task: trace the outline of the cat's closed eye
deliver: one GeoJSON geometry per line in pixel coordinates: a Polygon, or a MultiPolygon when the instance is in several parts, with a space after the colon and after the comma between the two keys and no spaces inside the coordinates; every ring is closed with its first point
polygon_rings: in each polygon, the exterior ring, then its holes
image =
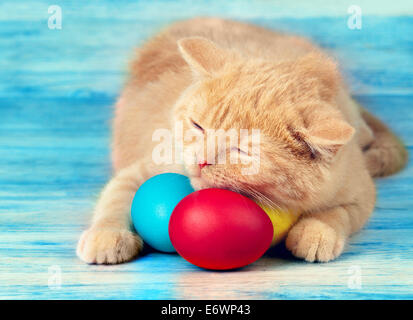
{"type": "Polygon", "coordinates": [[[190,120],[191,124],[197,129],[203,132],[204,132],[204,130],[198,123],[191,119],[190,120]]]}
{"type": "Polygon", "coordinates": [[[231,151],[235,152],[239,152],[237,153],[244,155],[249,156],[249,153],[245,151],[244,151],[241,149],[237,147],[233,147],[232,146],[231,151]]]}

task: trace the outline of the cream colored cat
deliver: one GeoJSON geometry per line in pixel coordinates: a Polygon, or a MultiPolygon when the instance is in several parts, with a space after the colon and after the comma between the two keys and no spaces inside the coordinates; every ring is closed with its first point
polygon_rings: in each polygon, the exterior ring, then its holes
{"type": "MultiPolygon", "coordinates": [[[[139,254],[143,244],[141,238],[131,230],[130,211],[131,201],[136,191],[145,180],[158,173],[173,172],[188,174],[195,189],[211,187],[229,188],[278,207],[302,211],[303,215],[288,233],[285,246],[296,256],[309,261],[329,261],[341,255],[349,236],[363,226],[374,209],[376,191],[371,177],[391,174],[401,169],[406,164],[407,154],[402,145],[383,123],[361,108],[352,100],[341,79],[335,62],[313,44],[301,38],[281,34],[252,25],[214,18],[198,18],[176,23],[141,47],[131,67],[131,76],[116,106],[114,125],[113,159],[115,175],[104,189],[96,206],[91,227],[82,234],[77,250],[78,256],[87,263],[112,264],[127,261],[139,254]],[[205,163],[205,158],[196,153],[198,163],[156,165],[152,158],[152,151],[158,142],[152,140],[153,131],[162,128],[172,129],[180,120],[185,129],[206,139],[207,129],[260,129],[260,170],[254,175],[244,175],[241,171],[242,165],[205,163]]],[[[236,152],[251,158],[249,150],[230,149],[223,151],[228,154],[236,152]]],[[[196,142],[186,142],[185,148],[197,149],[196,142]]]]}

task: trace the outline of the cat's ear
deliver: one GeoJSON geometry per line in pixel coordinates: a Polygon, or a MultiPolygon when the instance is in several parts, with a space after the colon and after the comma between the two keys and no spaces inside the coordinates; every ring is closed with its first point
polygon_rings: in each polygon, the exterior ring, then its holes
{"type": "Polygon", "coordinates": [[[184,59],[192,69],[195,72],[202,75],[211,76],[223,68],[230,58],[230,54],[225,50],[219,47],[211,41],[201,37],[189,37],[178,40],[178,47],[184,59]]]}
{"type": "Polygon", "coordinates": [[[344,120],[338,117],[333,117],[329,118],[319,119],[319,122],[312,124],[301,132],[300,138],[305,141],[314,156],[320,155],[322,156],[334,156],[343,145],[347,144],[352,139],[355,132],[354,128],[344,120]]]}
{"type": "Polygon", "coordinates": [[[338,92],[340,78],[337,63],[330,58],[323,54],[313,52],[304,56],[298,60],[295,66],[298,76],[296,84],[298,88],[300,88],[301,92],[308,92],[316,93],[318,97],[327,102],[329,102],[335,97],[338,92]]]}

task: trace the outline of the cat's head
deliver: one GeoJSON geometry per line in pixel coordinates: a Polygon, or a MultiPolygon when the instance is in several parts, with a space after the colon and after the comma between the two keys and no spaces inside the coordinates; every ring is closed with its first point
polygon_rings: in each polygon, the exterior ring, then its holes
{"type": "Polygon", "coordinates": [[[277,62],[244,57],[239,53],[223,49],[212,42],[203,38],[194,37],[182,39],[178,43],[181,54],[193,72],[193,83],[182,95],[175,107],[174,123],[183,125],[183,132],[187,134],[187,138],[184,142],[186,169],[193,185],[197,189],[213,187],[226,188],[250,195],[258,200],[284,207],[298,207],[314,198],[330,177],[330,167],[340,148],[352,138],[354,129],[347,123],[334,105],[339,85],[339,76],[335,63],[319,53],[311,53],[298,60],[277,62]],[[220,144],[216,138],[207,140],[216,131],[238,133],[237,144],[220,144]],[[258,138],[253,136],[253,130],[259,131],[258,138]],[[241,129],[248,129],[248,137],[241,129]],[[215,146],[207,145],[215,140],[215,146]]]}

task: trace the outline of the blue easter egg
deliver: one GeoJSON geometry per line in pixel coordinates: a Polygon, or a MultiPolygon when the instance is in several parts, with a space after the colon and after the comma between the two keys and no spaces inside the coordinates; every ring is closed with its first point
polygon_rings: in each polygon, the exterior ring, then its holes
{"type": "Polygon", "coordinates": [[[136,193],[133,200],[131,210],[132,221],[135,228],[138,233],[147,244],[160,251],[167,252],[175,252],[169,237],[168,228],[170,217],[176,205],[186,196],[194,191],[187,176],[174,173],[164,173],[152,177],[142,184],[136,193]]]}

